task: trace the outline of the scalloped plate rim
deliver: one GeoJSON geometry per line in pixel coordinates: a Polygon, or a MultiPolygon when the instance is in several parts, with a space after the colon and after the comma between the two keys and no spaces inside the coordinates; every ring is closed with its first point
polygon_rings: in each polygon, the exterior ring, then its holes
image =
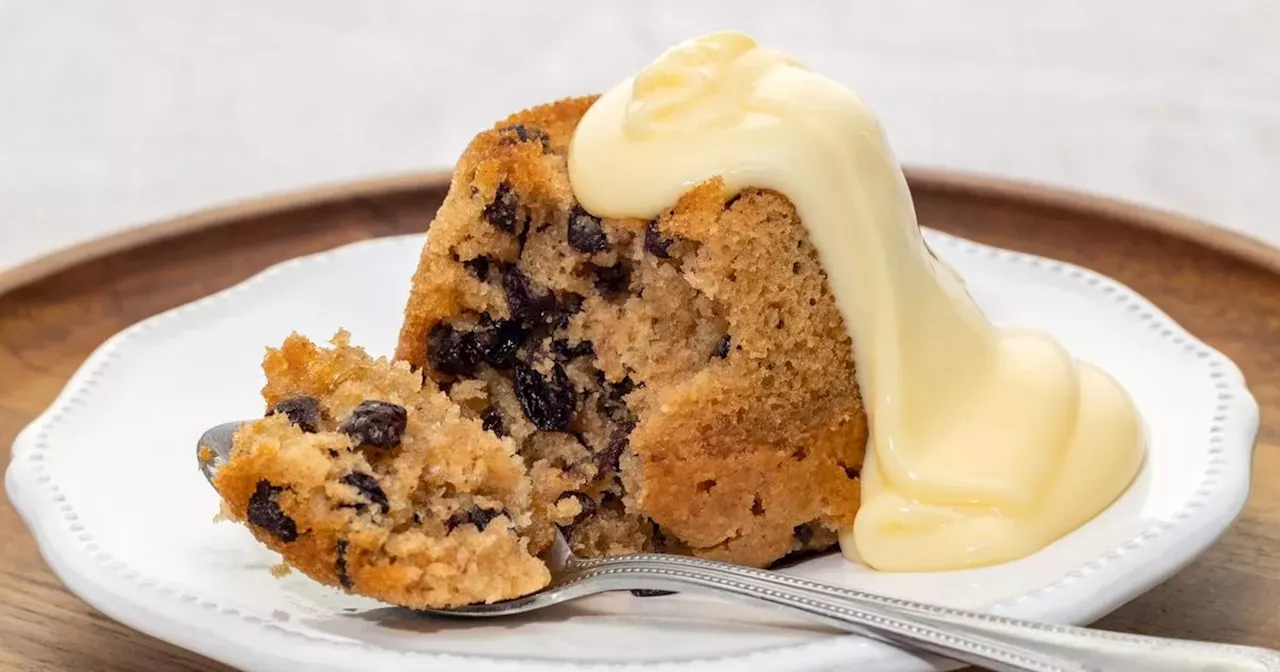
{"type": "MultiPolygon", "coordinates": [[[[222,662],[248,669],[272,669],[282,664],[308,663],[315,669],[348,670],[373,663],[367,656],[380,655],[388,662],[402,659],[406,667],[418,662],[465,662],[470,669],[534,671],[556,669],[646,672],[739,669],[745,664],[778,666],[801,664],[807,669],[848,662],[851,653],[869,646],[880,648],[881,659],[898,671],[953,669],[946,661],[913,655],[852,635],[726,656],[643,662],[567,662],[404,650],[359,643],[346,644],[313,638],[217,608],[216,603],[198,603],[196,596],[179,594],[111,563],[103,564],[82,548],[72,547],[74,535],[52,538],[59,530],[43,524],[57,506],[56,485],[50,486],[34,450],[40,434],[48,428],[124,342],[156,323],[245,293],[264,279],[362,247],[422,238],[424,234],[408,234],[360,241],[277,263],[226,289],[139,321],[106,340],[80,365],[51,405],[16,436],[5,480],[9,498],[36,540],[40,553],[71,592],[124,625],[222,662]]],[[[990,612],[1018,618],[1034,606],[1046,622],[1081,623],[1096,619],[1167,579],[1210,547],[1240,514],[1248,498],[1252,458],[1259,422],[1259,410],[1239,368],[1224,355],[1196,338],[1151,302],[1118,281],[1076,265],[972,242],[954,235],[928,230],[928,238],[1009,261],[1056,267],[1129,296],[1222,371],[1217,387],[1232,392],[1222,423],[1226,437],[1214,466],[1219,477],[1212,490],[1204,490],[1207,470],[1196,502],[1187,503],[1176,521],[1153,526],[1125,545],[1034,592],[990,606],[990,612]],[[1090,599],[1060,599],[1053,596],[1066,585],[1089,589],[1090,599]],[[1177,546],[1177,552],[1159,552],[1158,546],[1177,546]],[[1119,586],[1120,576],[1131,580],[1128,586],[1119,586]]]]}

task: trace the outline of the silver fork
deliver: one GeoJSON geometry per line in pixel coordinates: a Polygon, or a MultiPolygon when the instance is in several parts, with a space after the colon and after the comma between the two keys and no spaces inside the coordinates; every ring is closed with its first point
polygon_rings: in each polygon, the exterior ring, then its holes
{"type": "MultiPolygon", "coordinates": [[[[1280,652],[1262,648],[1125,634],[1085,628],[1029,622],[885,597],[762,570],[691,557],[646,553],[591,559],[576,558],[559,534],[545,559],[553,577],[549,585],[538,592],[506,601],[427,612],[455,617],[492,617],[525,613],[594,594],[623,590],[681,591],[772,605],[824,624],[892,644],[1003,672],[1280,672],[1280,652]]],[[[198,441],[200,469],[210,481],[229,455],[234,432],[239,421],[212,427],[198,441]]]]}

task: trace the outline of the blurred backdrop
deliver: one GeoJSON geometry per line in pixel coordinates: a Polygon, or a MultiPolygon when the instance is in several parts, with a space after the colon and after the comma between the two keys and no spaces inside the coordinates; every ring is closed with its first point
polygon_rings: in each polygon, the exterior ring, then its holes
{"type": "Polygon", "coordinates": [[[105,233],[226,201],[327,182],[449,166],[472,134],[513,110],[558,97],[601,90],[634,71],[675,41],[720,28],[741,28],[853,87],[879,111],[900,158],[906,163],[967,170],[1072,187],[1175,210],[1280,244],[1280,4],[1270,0],[975,0],[608,2],[581,0],[434,2],[400,0],[0,0],[0,269],[105,233]]]}

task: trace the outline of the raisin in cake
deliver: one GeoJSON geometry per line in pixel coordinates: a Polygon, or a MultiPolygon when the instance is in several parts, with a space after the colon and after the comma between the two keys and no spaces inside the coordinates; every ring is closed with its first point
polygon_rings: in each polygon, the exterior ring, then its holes
{"type": "MultiPolygon", "coordinates": [[[[406,364],[373,359],[339,333],[332,348],[321,348],[295,334],[265,357],[267,418],[244,424],[235,435],[232,455],[214,479],[228,516],[246,523],[261,543],[280,553],[288,564],[321,583],[413,608],[439,607],[500,600],[534,591],[549,583],[548,569],[534,554],[533,541],[551,538],[533,521],[529,475],[512,439],[499,437],[472,414],[464,412],[406,364]]],[[[567,504],[565,516],[582,512],[567,504]]]]}
{"type": "Polygon", "coordinates": [[[838,529],[852,525],[859,502],[858,475],[868,428],[855,381],[851,344],[806,230],[788,199],[773,191],[745,190],[726,201],[717,180],[693,187],[656,220],[600,219],[578,206],[568,179],[566,155],[574,127],[594,99],[581,97],[521,112],[476,137],[462,155],[420,258],[399,341],[396,358],[425,369],[467,416],[517,449],[531,476],[533,517],[561,525],[577,554],[596,555],[641,550],[676,551],[763,567],[791,552],[830,547],[838,529]]]}

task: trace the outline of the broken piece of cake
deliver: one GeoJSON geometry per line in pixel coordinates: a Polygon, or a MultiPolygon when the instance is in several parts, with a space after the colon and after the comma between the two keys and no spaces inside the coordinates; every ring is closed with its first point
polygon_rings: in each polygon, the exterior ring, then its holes
{"type": "Polygon", "coordinates": [[[727,199],[718,179],[693,187],[655,220],[597,218],[580,206],[569,183],[566,154],[576,126],[594,99],[581,97],[517,113],[474,139],[456,166],[448,196],[433,223],[416,273],[396,356],[426,371],[470,417],[480,418],[496,435],[512,438],[531,473],[534,513],[564,526],[573,551],[586,556],[643,550],[685,553],[763,567],[793,551],[828,548],[853,521],[859,505],[858,476],[867,429],[857,389],[850,343],[812,243],[789,200],[776,192],[748,189],[727,199]],[[571,492],[586,512],[566,521],[558,509],[571,492]]]}
{"type": "Polygon", "coordinates": [[[495,601],[538,590],[551,578],[531,540],[551,538],[532,517],[529,475],[511,440],[497,437],[404,364],[371,357],[340,333],[331,348],[321,348],[300,336],[292,336],[265,357],[267,417],[240,426],[230,459],[218,472],[213,483],[224,500],[224,510],[233,519],[244,522],[262,543],[281,554],[285,563],[319,582],[413,609],[495,601]]]}

